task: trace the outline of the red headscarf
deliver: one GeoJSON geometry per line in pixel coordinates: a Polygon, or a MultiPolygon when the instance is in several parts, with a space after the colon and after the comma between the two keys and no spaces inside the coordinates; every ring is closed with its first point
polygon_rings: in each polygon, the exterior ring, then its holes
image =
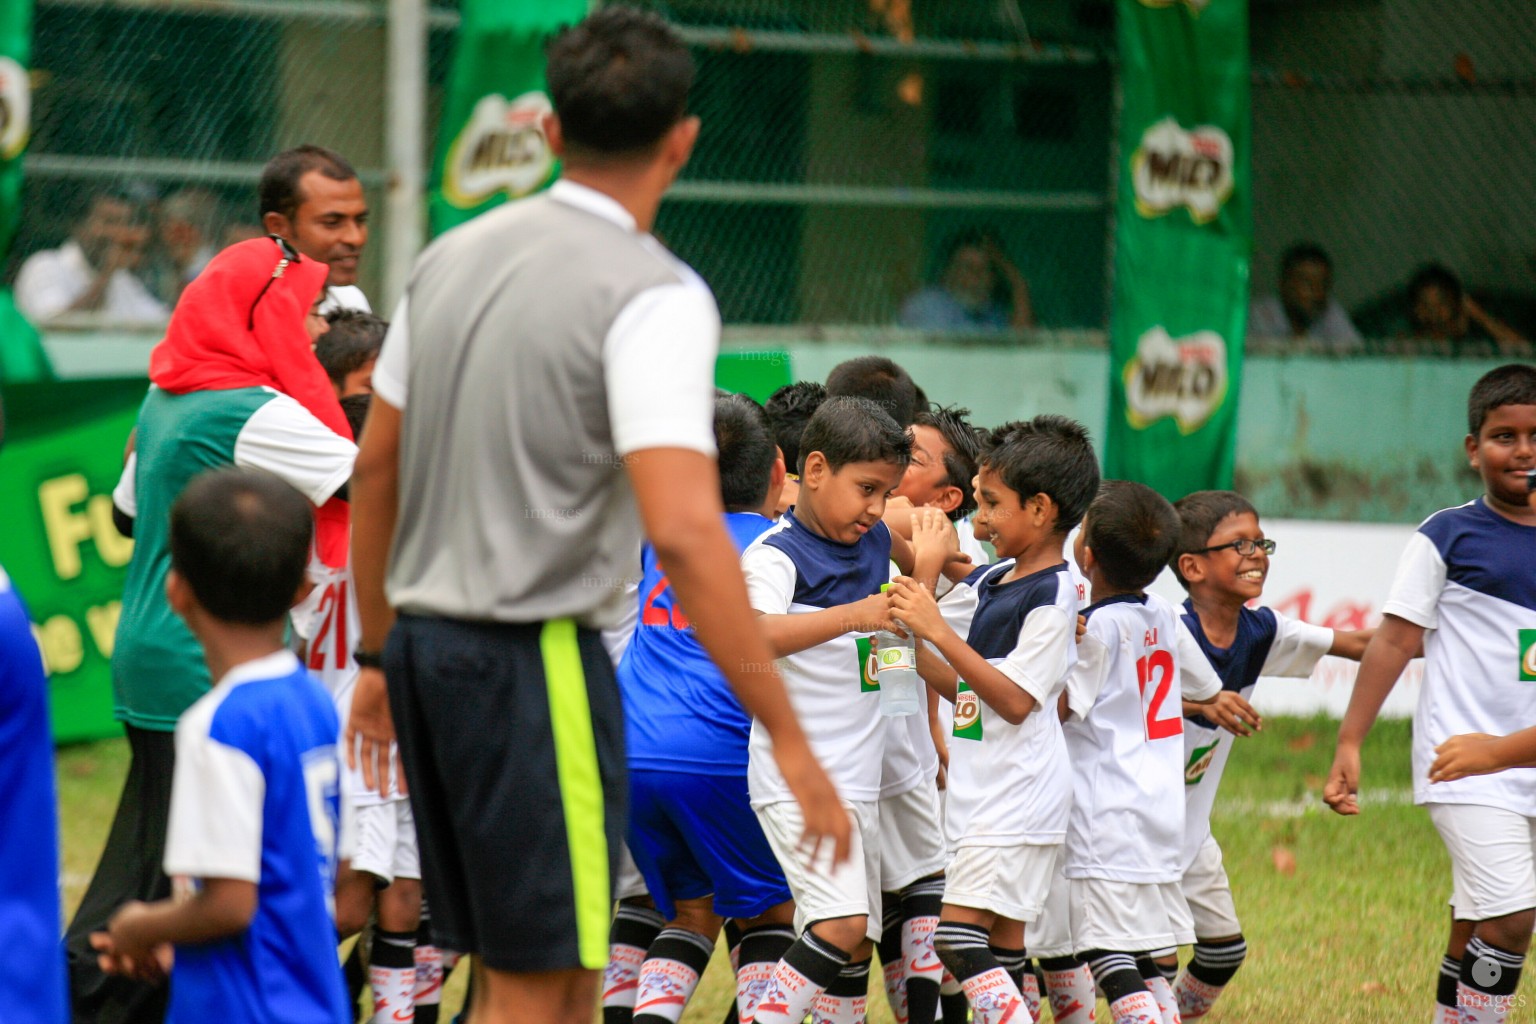
{"type": "MultiPolygon", "coordinates": [[[[289,260],[278,243],[269,237],[240,242],[221,251],[185,289],[174,310],[164,338],[151,353],[149,375],[153,384],[171,393],[267,386],[294,398],[339,436],[353,438],[327,374],[314,356],[304,319],[323,288],[329,269],[326,263],[310,259],[289,260]]],[[[349,521],[346,502],[333,498],[317,512],[316,550],[325,563],[339,568],[346,564],[349,521]]]]}

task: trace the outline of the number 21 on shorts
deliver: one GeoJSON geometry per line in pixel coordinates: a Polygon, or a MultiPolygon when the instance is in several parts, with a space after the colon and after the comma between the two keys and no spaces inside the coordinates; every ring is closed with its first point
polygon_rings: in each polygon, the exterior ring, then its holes
{"type": "MultiPolygon", "coordinates": [[[[1137,678],[1142,700],[1143,718],[1146,740],[1153,741],[1182,735],[1181,709],[1174,696],[1175,667],[1172,654],[1167,649],[1157,648],[1136,660],[1137,678]]],[[[1149,643],[1156,643],[1155,634],[1149,634],[1149,643]]]]}

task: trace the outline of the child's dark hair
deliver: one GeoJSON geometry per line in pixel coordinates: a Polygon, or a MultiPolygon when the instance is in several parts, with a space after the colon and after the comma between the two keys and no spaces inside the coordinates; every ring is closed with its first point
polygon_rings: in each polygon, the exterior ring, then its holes
{"type": "Polygon", "coordinates": [[[976,500],[972,483],[977,471],[981,448],[976,430],[968,421],[969,409],[935,406],[917,413],[914,424],[929,427],[939,432],[946,446],[944,461],[946,472],[946,483],[959,489],[962,496],[960,504],[947,514],[953,522],[962,519],[976,509],[976,500]]]}
{"type": "Polygon", "coordinates": [[[1507,405],[1536,405],[1536,368],[1526,364],[1507,364],[1488,372],[1475,383],[1469,394],[1468,409],[1469,433],[1474,437],[1478,436],[1489,413],[1496,408],[1507,405]]]}
{"type": "Polygon", "coordinates": [[[338,309],[326,315],[328,329],[315,342],[315,355],[334,385],[340,388],[347,376],[378,357],[389,324],[377,316],[350,309],[338,309]]]}
{"type": "Polygon", "coordinates": [[[372,398],[372,393],[358,393],[340,399],[341,408],[353,433],[354,440],[360,440],[372,398]]]}
{"type": "Polygon", "coordinates": [[[293,603],[304,577],[311,546],[313,519],[310,504],[297,490],[272,473],[254,469],[227,467],[202,473],[190,482],[172,506],[169,533],[171,566],[185,580],[199,603],[218,620],[249,625],[265,625],[282,620],[293,603]]]}
{"type": "Polygon", "coordinates": [[[887,357],[869,355],[847,360],[834,367],[826,381],[827,396],[850,396],[868,399],[879,405],[903,428],[911,425],[918,408],[918,390],[908,372],[887,357]]]}
{"type": "Polygon", "coordinates": [[[910,434],[879,405],[865,398],[841,396],[827,398],[819,407],[806,426],[801,439],[799,471],[803,474],[808,454],[820,451],[834,472],[854,462],[883,462],[904,466],[910,462],[912,442],[910,434]]]}
{"type": "Polygon", "coordinates": [[[1181,521],[1173,506],[1157,492],[1144,484],[1123,480],[1106,480],[1089,507],[1086,518],[1084,542],[1093,553],[1105,581],[1118,590],[1140,592],[1155,580],[1167,563],[1180,538],[1181,521]]]}
{"type": "Polygon", "coordinates": [[[1078,525],[1097,491],[1100,481],[1098,465],[1088,432],[1080,423],[1060,415],[1040,415],[1029,421],[1009,423],[993,430],[979,463],[991,469],[1023,501],[1041,492],[1050,497],[1059,509],[1054,531],[1063,535],[1078,525]]]}
{"type": "Polygon", "coordinates": [[[801,381],[778,388],[768,399],[765,408],[775,442],[783,454],[790,472],[798,472],[801,437],[807,424],[816,410],[827,397],[826,389],[820,382],[801,381]]]}
{"type": "Polygon", "coordinates": [[[727,512],[758,511],[766,501],[777,453],[765,410],[747,395],[734,394],[716,399],[714,407],[714,432],[717,448],[722,500],[727,512]]]}
{"type": "Polygon", "coordinates": [[[1189,585],[1179,569],[1178,563],[1182,555],[1197,552],[1207,547],[1210,538],[1225,519],[1232,515],[1251,514],[1257,517],[1257,511],[1247,499],[1237,492],[1225,490],[1204,490],[1190,493],[1173,504],[1180,521],[1179,535],[1168,562],[1179,582],[1187,591],[1189,585]]]}

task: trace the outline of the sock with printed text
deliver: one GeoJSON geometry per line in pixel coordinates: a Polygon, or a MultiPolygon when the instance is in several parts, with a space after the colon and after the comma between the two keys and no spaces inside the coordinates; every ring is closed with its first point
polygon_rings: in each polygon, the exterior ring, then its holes
{"type": "Polygon", "coordinates": [[[1088,966],[1075,956],[1041,957],[1039,963],[1042,970],[1055,1024],[1093,1024],[1097,1000],[1093,975],[1088,966]]]}
{"type": "Polygon", "coordinates": [[[816,936],[809,928],[789,949],[775,968],[750,1019],[763,1024],[800,1024],[812,1009],[818,997],[835,982],[850,960],[850,955],[816,936]]]}
{"type": "Polygon", "coordinates": [[[601,999],[603,1024],[627,1024],[631,1021],[638,989],[639,974],[648,949],[665,926],[665,921],[659,912],[649,907],[632,903],[620,903],[610,930],[609,958],[603,974],[601,999]]]}
{"type": "Polygon", "coordinates": [[[901,894],[902,908],[901,937],[908,1016],[909,1024],[934,1024],[938,1011],[941,984],[944,968],[933,947],[933,935],[938,924],[945,880],[940,876],[920,880],[903,889],[901,894]]]}
{"type": "Polygon", "coordinates": [[[882,892],[882,932],[878,947],[884,990],[895,1024],[908,1024],[908,1000],[905,982],[906,967],[902,941],[902,909],[900,895],[894,892],[882,892]]]}
{"type": "Polygon", "coordinates": [[[1015,1019],[1025,1007],[1024,1001],[1014,981],[993,954],[989,946],[987,930],[975,925],[941,921],[934,934],[934,945],[940,959],[960,984],[970,1007],[974,1024],[998,1024],[1015,1019]]]}
{"type": "Polygon", "coordinates": [[[1137,966],[1149,991],[1153,996],[1161,1015],[1162,1024],[1182,1024],[1172,986],[1172,982],[1178,971],[1176,959],[1171,965],[1160,962],[1170,956],[1176,956],[1176,950],[1169,949],[1141,955],[1137,959],[1137,966]]]}
{"type": "Polygon", "coordinates": [[[1506,1024],[1513,1006],[1525,955],[1501,948],[1474,936],[1469,942],[1462,960],[1458,994],[1459,1024],[1506,1024]]]}
{"type": "Polygon", "coordinates": [[[632,1024],[676,1024],[683,1012],[712,956],[714,944],[710,938],[687,930],[669,927],[663,930],[651,945],[640,971],[632,1024]]]}
{"type": "Polygon", "coordinates": [[[1432,1024],[1460,1024],[1460,1015],[1457,1004],[1461,965],[1460,959],[1447,954],[1442,958],[1437,979],[1435,1011],[1432,1024]]]}
{"type": "Polygon", "coordinates": [[[1113,1024],[1162,1024],[1162,1014],[1137,965],[1133,954],[1095,950],[1080,955],[1090,968],[1095,982],[1108,1003],[1113,1024]]]}
{"type": "Polygon", "coordinates": [[[370,955],[369,979],[374,1001],[373,1024],[409,1024],[414,1020],[415,958],[416,933],[376,930],[370,955]]]}
{"type": "Polygon", "coordinates": [[[1221,941],[1198,940],[1195,945],[1192,959],[1173,984],[1182,1020],[1195,1021],[1208,1014],[1218,997],[1245,960],[1247,953],[1246,941],[1241,934],[1232,939],[1221,941]]]}
{"type": "Polygon", "coordinates": [[[736,1001],[738,1020],[744,1024],[750,1024],[754,1017],[756,1006],[768,984],[779,962],[796,941],[794,931],[788,926],[771,925],[747,930],[743,935],[737,972],[736,1001]]]}
{"type": "Polygon", "coordinates": [[[864,1024],[867,1015],[870,962],[868,959],[845,966],[830,986],[813,1002],[812,1015],[813,1024],[864,1024]]]}

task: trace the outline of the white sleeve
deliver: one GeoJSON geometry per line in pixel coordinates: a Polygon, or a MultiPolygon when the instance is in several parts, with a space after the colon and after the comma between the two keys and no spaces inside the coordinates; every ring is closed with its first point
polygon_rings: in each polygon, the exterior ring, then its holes
{"type": "Polygon", "coordinates": [[[357,451],[353,442],[334,433],[297,401],[286,395],[278,394],[254,413],[242,428],[236,441],[234,460],[236,465],[270,471],[291,484],[317,506],[328,500],[351,476],[357,451]]]}
{"type": "Polygon", "coordinates": [[[1181,697],[1194,701],[1206,701],[1216,696],[1223,688],[1222,682],[1211,666],[1203,651],[1180,617],[1177,621],[1177,632],[1175,657],[1180,677],[1181,697]]]}
{"type": "Polygon", "coordinates": [[[1318,661],[1327,654],[1333,643],[1335,634],[1332,629],[1297,620],[1276,613],[1276,634],[1261,671],[1260,676],[1304,678],[1310,676],[1318,661]]]}
{"type": "Polygon", "coordinates": [[[638,580],[626,582],[623,591],[623,605],[622,618],[617,624],[601,631],[601,639],[613,665],[617,668],[637,626],[639,617],[638,580]]]}
{"type": "Polygon", "coordinates": [[[188,714],[177,727],[175,741],[176,756],[163,867],[166,875],[232,879],[257,883],[260,879],[265,781],[257,764],[244,752],[211,739],[207,734],[208,716],[188,714]]]}
{"type": "Polygon", "coordinates": [[[23,263],[15,281],[14,298],[16,305],[27,318],[35,322],[47,320],[65,311],[82,293],[90,282],[77,280],[70,272],[59,250],[49,250],[34,254],[23,263]]]}
{"type": "Polygon", "coordinates": [[[118,482],[112,493],[112,503],[129,518],[137,518],[136,489],[136,473],[137,455],[136,451],[129,454],[118,482]]]}
{"type": "Polygon", "coordinates": [[[713,434],[714,372],[720,337],[720,317],[713,298],[702,285],[679,283],[650,288],[637,295],[618,315],[604,341],[602,352],[611,427],[616,453],[623,455],[650,448],[684,448],[713,456],[717,453],[713,434]]]}
{"type": "Polygon", "coordinates": [[[1026,616],[1013,650],[996,667],[1041,705],[1046,704],[1069,669],[1076,622],[1065,610],[1056,605],[1041,605],[1031,610],[1026,616]]]}
{"type": "Polygon", "coordinates": [[[764,614],[784,614],[789,612],[793,597],[796,574],[794,566],[788,557],[776,548],[759,544],[749,548],[742,557],[741,566],[746,582],[750,607],[755,611],[764,614]]]}
{"type": "Polygon", "coordinates": [[[372,385],[375,394],[397,410],[404,410],[408,397],[408,375],[410,339],[407,319],[408,313],[408,297],[402,297],[395,310],[373,370],[372,385]]]}
{"type": "Polygon", "coordinates": [[[1431,540],[1421,532],[1417,532],[1410,538],[1382,612],[1397,616],[1426,629],[1433,629],[1438,627],[1438,604],[1446,582],[1447,572],[1445,563],[1431,540]]]}
{"type": "Polygon", "coordinates": [[[979,602],[979,593],[976,586],[964,584],[962,580],[938,600],[938,606],[941,616],[954,632],[963,639],[967,637],[979,602]]]}
{"type": "Polygon", "coordinates": [[[1095,633],[1090,619],[1088,631],[1078,643],[1075,661],[1067,675],[1066,690],[1069,712],[1079,720],[1084,719],[1094,706],[1104,684],[1112,658],[1112,652],[1103,639],[1095,633]]]}

